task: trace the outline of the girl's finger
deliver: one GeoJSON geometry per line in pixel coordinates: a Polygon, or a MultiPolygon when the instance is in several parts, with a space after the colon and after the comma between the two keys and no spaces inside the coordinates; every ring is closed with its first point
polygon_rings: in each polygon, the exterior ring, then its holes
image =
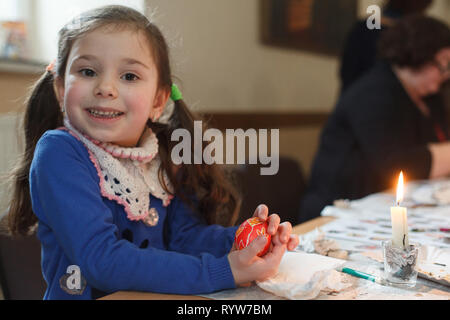
{"type": "Polygon", "coordinates": [[[260,236],[259,236],[254,240],[245,248],[241,250],[241,261],[246,264],[251,262],[257,255],[261,250],[263,250],[267,242],[267,240],[266,236],[262,235],[260,236]]]}
{"type": "Polygon", "coordinates": [[[256,209],[253,216],[256,217],[258,217],[264,221],[266,221],[268,217],[268,208],[266,205],[262,204],[260,204],[256,209]]]}
{"type": "Polygon", "coordinates": [[[271,235],[275,235],[277,231],[280,224],[280,217],[276,214],[271,214],[268,218],[268,223],[269,223],[267,232],[271,235]]]}
{"type": "Polygon", "coordinates": [[[249,283],[240,284],[239,287],[250,287],[252,284],[252,282],[247,282],[249,283]]]}
{"type": "Polygon", "coordinates": [[[287,245],[287,250],[293,251],[299,244],[299,237],[296,235],[292,235],[291,233],[289,241],[287,245]]]}
{"type": "Polygon", "coordinates": [[[280,241],[283,243],[287,244],[292,231],[292,226],[290,222],[284,222],[280,224],[278,228],[278,232],[280,236],[280,241]]]}
{"type": "Polygon", "coordinates": [[[273,236],[272,237],[272,243],[275,245],[282,245],[283,243],[281,242],[279,233],[277,233],[273,236]]]}
{"type": "Polygon", "coordinates": [[[273,264],[278,265],[281,261],[282,258],[286,250],[286,245],[282,244],[284,245],[274,245],[271,252],[268,253],[264,256],[263,257],[266,261],[268,263],[271,265],[273,264]]]}

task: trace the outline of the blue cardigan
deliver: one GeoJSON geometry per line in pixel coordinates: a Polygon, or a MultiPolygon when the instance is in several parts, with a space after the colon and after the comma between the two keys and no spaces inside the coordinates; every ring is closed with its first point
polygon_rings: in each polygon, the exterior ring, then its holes
{"type": "Polygon", "coordinates": [[[85,146],[68,132],[61,130],[53,130],[45,132],[36,146],[29,177],[32,208],[39,221],[37,234],[42,246],[42,259],[41,264],[44,278],[48,286],[43,299],[91,299],[120,290],[128,290],[178,294],[195,294],[206,293],[236,287],[227,257],[233,242],[237,227],[226,228],[216,225],[208,226],[183,203],[176,196],[166,208],[161,200],[150,195],[150,204],[159,212],[159,223],[152,228],[141,222],[129,221],[122,205],[101,196],[98,175],[85,146]],[[81,274],[77,282],[73,277],[79,275],[72,270],[74,265],[81,274]]]}

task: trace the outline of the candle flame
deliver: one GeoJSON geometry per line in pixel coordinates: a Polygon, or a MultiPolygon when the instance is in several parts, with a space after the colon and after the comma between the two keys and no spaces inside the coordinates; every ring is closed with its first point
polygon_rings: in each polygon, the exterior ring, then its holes
{"type": "Polygon", "coordinates": [[[397,190],[396,201],[398,207],[400,204],[403,200],[404,188],[403,175],[402,170],[400,173],[398,182],[397,186],[397,190]]]}

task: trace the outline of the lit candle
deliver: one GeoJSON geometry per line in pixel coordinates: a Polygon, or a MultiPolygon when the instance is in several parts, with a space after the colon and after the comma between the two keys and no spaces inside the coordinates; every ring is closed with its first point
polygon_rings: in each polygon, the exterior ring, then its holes
{"type": "Polygon", "coordinates": [[[403,199],[403,174],[401,171],[398,182],[397,189],[396,206],[391,207],[391,212],[392,234],[392,240],[393,246],[401,248],[407,248],[409,245],[408,233],[407,214],[407,208],[399,206],[403,199]]]}

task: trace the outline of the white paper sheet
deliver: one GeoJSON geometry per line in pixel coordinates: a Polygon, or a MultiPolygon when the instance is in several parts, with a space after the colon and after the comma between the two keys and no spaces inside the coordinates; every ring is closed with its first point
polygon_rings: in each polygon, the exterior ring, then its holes
{"type": "Polygon", "coordinates": [[[278,274],[274,277],[265,281],[256,283],[260,288],[278,296],[290,299],[313,299],[317,297],[321,291],[334,291],[338,292],[351,286],[351,283],[345,282],[345,275],[335,270],[343,265],[347,261],[319,255],[300,252],[286,252],[279,267],[278,274]]]}
{"type": "MultiPolygon", "coordinates": [[[[381,246],[381,242],[390,239],[392,235],[390,208],[394,203],[396,195],[389,193],[377,193],[358,200],[348,202],[346,208],[333,206],[326,207],[322,212],[322,216],[334,216],[338,219],[321,227],[327,237],[342,240],[346,240],[362,243],[361,247],[364,251],[364,245],[381,246]]],[[[416,182],[407,184],[405,191],[405,200],[402,205],[408,208],[408,216],[409,238],[410,242],[444,248],[450,248],[450,233],[441,230],[450,228],[450,206],[441,204],[446,199],[441,199],[440,204],[433,195],[436,191],[450,188],[450,180],[440,180],[436,181],[416,182]]]]}

